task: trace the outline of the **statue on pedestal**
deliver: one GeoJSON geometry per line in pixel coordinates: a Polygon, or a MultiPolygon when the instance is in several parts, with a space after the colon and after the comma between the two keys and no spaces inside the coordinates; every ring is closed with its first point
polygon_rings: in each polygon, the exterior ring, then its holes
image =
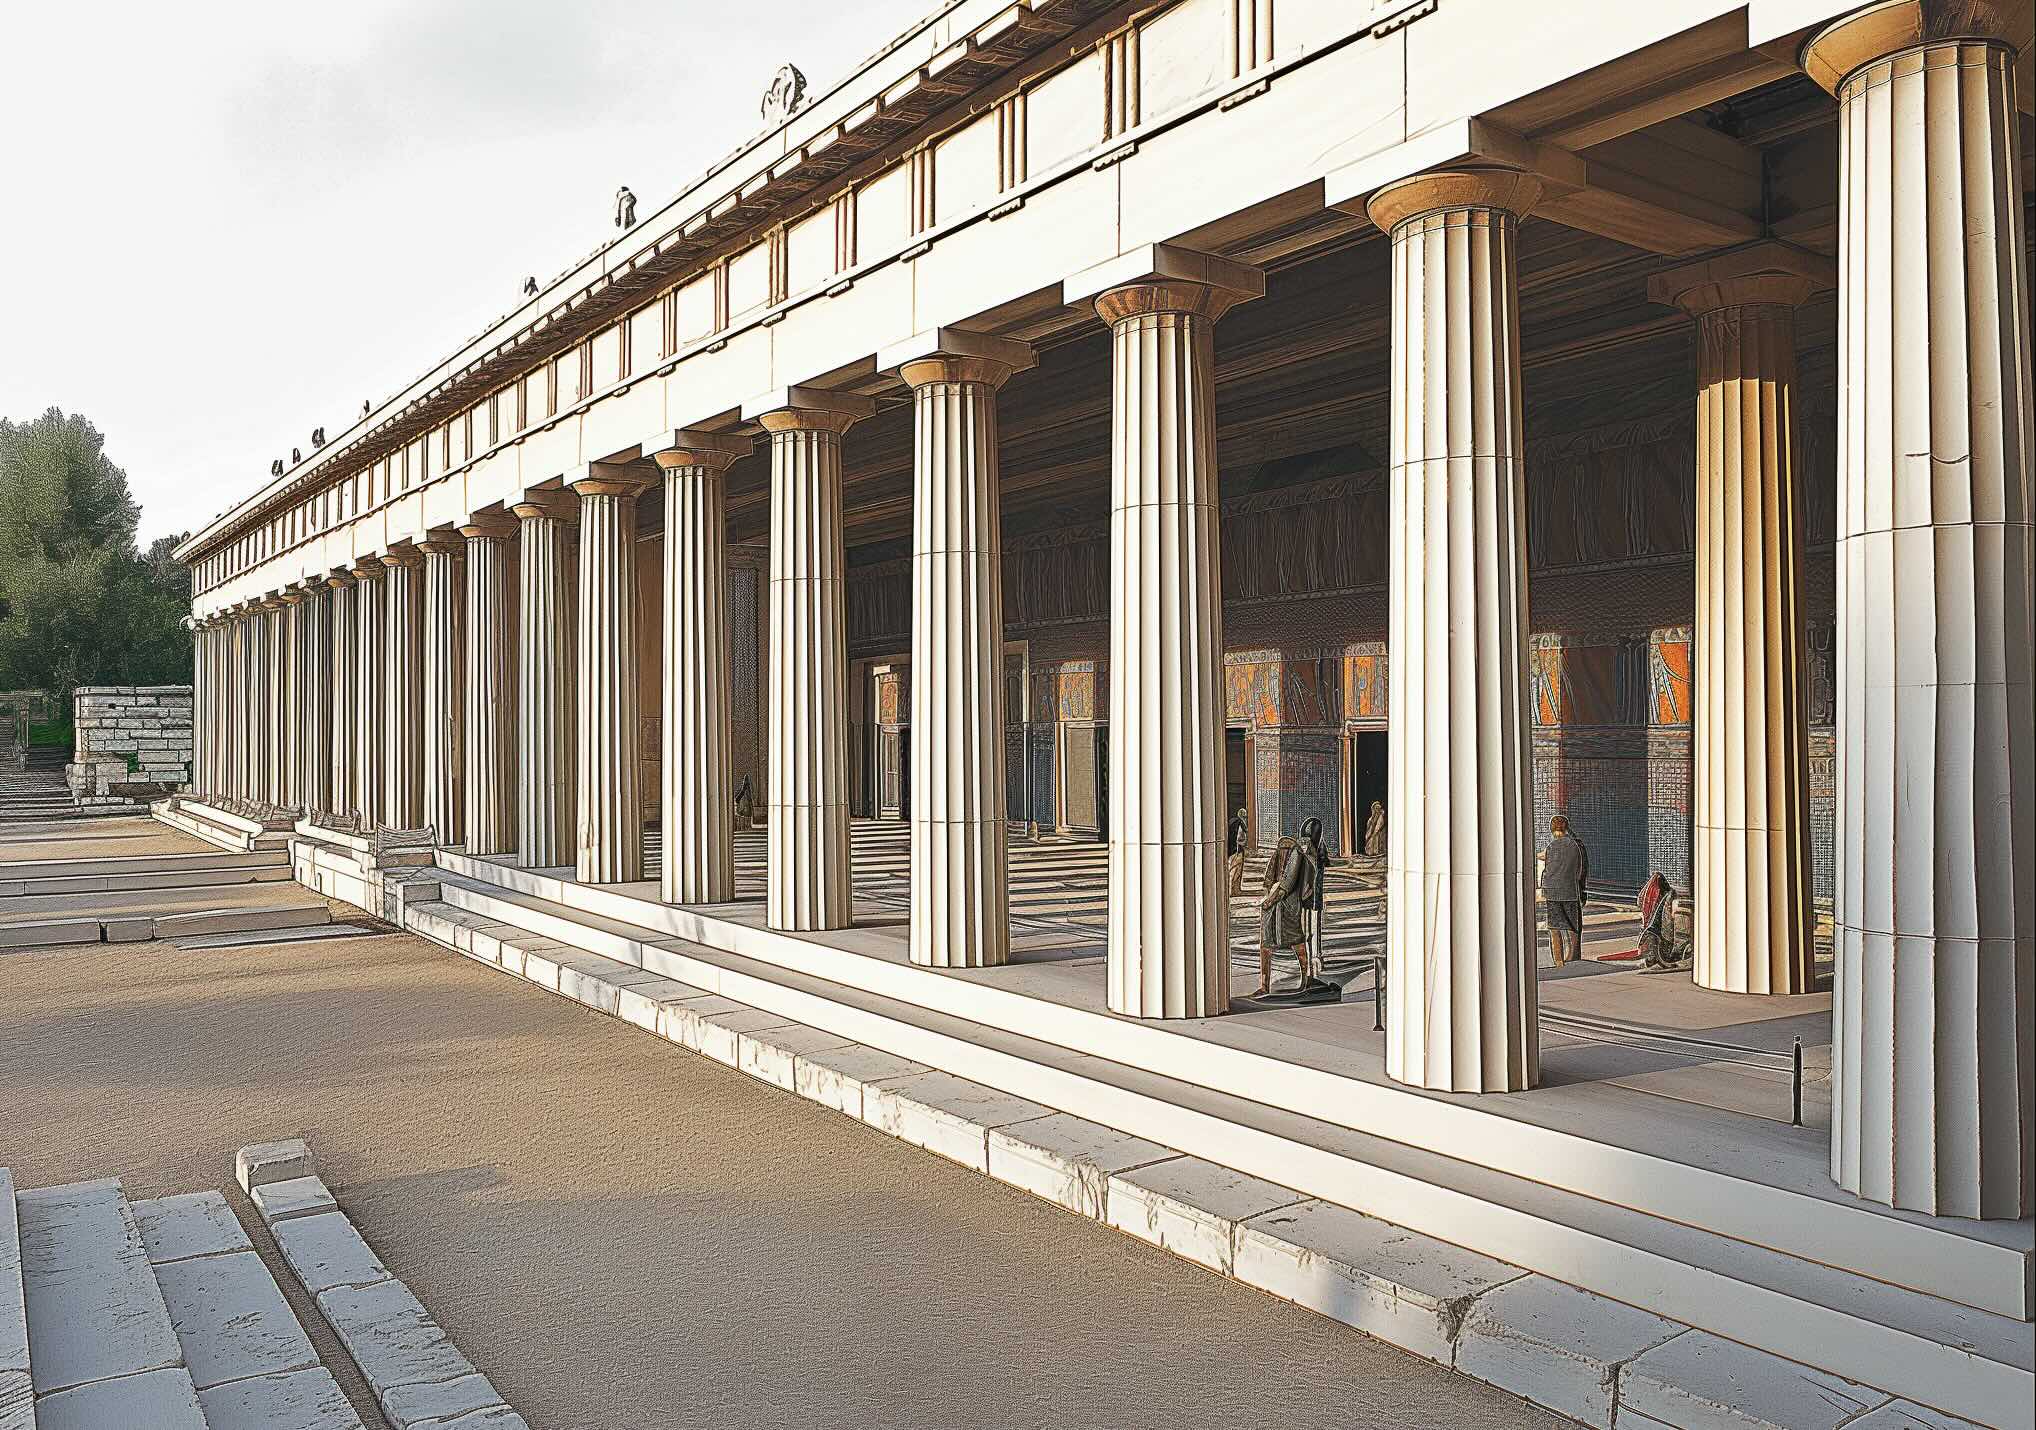
{"type": "Polygon", "coordinates": [[[1282,837],[1269,863],[1261,906],[1260,952],[1261,980],[1252,997],[1263,1001],[1298,1004],[1341,1001],[1342,988],[1319,977],[1319,951],[1311,951],[1311,945],[1320,939],[1327,857],[1321,841],[1322,825],[1319,819],[1304,820],[1299,836],[1282,837]],[[1300,980],[1296,989],[1276,994],[1271,991],[1272,960],[1275,949],[1291,949],[1298,959],[1300,980]]]}
{"type": "Polygon", "coordinates": [[[1363,838],[1363,853],[1371,858],[1382,858],[1385,853],[1385,832],[1386,814],[1382,802],[1374,800],[1366,822],[1363,838]]]}

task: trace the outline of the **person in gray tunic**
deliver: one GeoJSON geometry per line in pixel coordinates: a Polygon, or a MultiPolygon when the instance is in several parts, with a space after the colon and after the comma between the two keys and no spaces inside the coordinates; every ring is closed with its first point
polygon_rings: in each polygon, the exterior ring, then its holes
{"type": "Polygon", "coordinates": [[[1556,966],[1580,957],[1583,903],[1587,898],[1589,865],[1586,847],[1570,834],[1567,817],[1557,814],[1550,821],[1551,838],[1543,856],[1541,891],[1547,914],[1551,955],[1556,966]]]}
{"type": "Polygon", "coordinates": [[[1273,952],[1278,949],[1292,949],[1299,960],[1301,985],[1306,986],[1310,980],[1308,912],[1321,886],[1320,845],[1304,834],[1303,838],[1282,837],[1267,868],[1265,891],[1261,898],[1260,983],[1253,996],[1263,996],[1270,992],[1273,952]]]}

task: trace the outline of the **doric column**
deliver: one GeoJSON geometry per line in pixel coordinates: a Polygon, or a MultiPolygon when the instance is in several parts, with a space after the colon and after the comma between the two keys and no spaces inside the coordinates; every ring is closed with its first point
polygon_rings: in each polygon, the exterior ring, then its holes
{"type": "Polygon", "coordinates": [[[248,800],[265,807],[275,802],[270,755],[274,698],[272,625],[269,600],[265,599],[257,603],[248,618],[249,641],[246,649],[247,673],[247,695],[245,713],[248,735],[248,800]]]}
{"type": "Polygon", "coordinates": [[[2029,5],[1913,2],[1875,6],[1823,30],[1805,47],[1804,68],[1839,99],[1839,395],[1837,566],[1838,692],[1832,1163],[1834,1179],[1859,1196],[1930,1214],[2019,1219],[2032,1207],[2031,1023],[2036,1020],[2036,741],[2032,741],[2032,392],[2028,282],[2013,54],[2032,40],[2029,5]]]}
{"type": "Polygon", "coordinates": [[[423,705],[423,554],[413,545],[398,545],[384,556],[387,569],[384,599],[386,670],[382,819],[388,826],[409,830],[423,827],[424,710],[423,705]]]}
{"type": "Polygon", "coordinates": [[[1693,827],[1694,831],[1695,983],[1722,991],[1793,995],[1811,989],[1811,909],[1805,692],[1806,634],[1799,602],[1804,554],[1802,503],[1795,472],[1795,307],[1830,281],[1831,261],[1775,242],[1763,242],[1652,276],[1648,290],[1656,302],[1680,307],[1697,320],[1697,511],[1693,827]]]}
{"type": "Polygon", "coordinates": [[[330,808],[335,814],[358,815],[357,739],[358,703],[355,675],[359,655],[355,603],[357,584],[349,572],[340,571],[324,578],[329,591],[330,710],[331,736],[330,808]]]}
{"type": "Polygon", "coordinates": [[[1461,1092],[1518,1091],[1538,1082],[1533,803],[1527,703],[1527,557],[1516,267],[1517,223],[1539,195],[1538,179],[1504,170],[1430,173],[1386,186],[1369,199],[1369,215],[1391,240],[1390,644],[1393,685],[1389,714],[1387,945],[1390,974],[1386,1067],[1391,1078],[1420,1087],[1461,1092]]]}
{"type": "Polygon", "coordinates": [[[273,614],[276,649],[274,665],[273,781],[276,805],[295,811],[301,808],[299,792],[301,730],[299,676],[301,660],[303,592],[293,588],[278,595],[279,607],[273,614]]]}
{"type": "Polygon", "coordinates": [[[1158,246],[1119,259],[1063,285],[1068,302],[1091,299],[1113,338],[1109,801],[1108,1007],[1117,1013],[1154,1018],[1206,1017],[1226,1012],[1229,1000],[1223,746],[1225,713],[1214,377],[1214,325],[1235,302],[1264,293],[1260,271],[1190,251],[1158,246]]]}
{"type": "Polygon", "coordinates": [[[464,726],[465,848],[470,855],[512,854],[517,848],[517,589],[513,539],[518,531],[515,519],[500,513],[478,514],[459,530],[466,541],[466,634],[464,726]]]}
{"type": "Polygon", "coordinates": [[[323,580],[306,583],[300,608],[300,637],[295,668],[298,719],[297,782],[299,804],[312,813],[322,814],[331,811],[332,740],[330,602],[323,580]]]}
{"type": "Polygon", "coordinates": [[[228,741],[227,775],[220,794],[231,800],[245,800],[251,796],[247,704],[249,696],[247,676],[248,649],[250,642],[248,617],[246,611],[237,611],[228,617],[229,645],[225,655],[226,693],[223,713],[226,722],[228,741]]]}
{"type": "Polygon", "coordinates": [[[379,558],[365,557],[353,566],[356,646],[355,687],[356,798],[364,831],[387,822],[384,785],[387,687],[386,569],[379,558]]]}
{"type": "Polygon", "coordinates": [[[816,389],[789,388],[751,405],[744,414],[760,422],[771,439],[771,498],[768,759],[766,790],[769,833],[766,922],[773,929],[799,931],[846,927],[852,918],[847,769],[847,687],[841,437],[848,427],[875,410],[869,398],[816,389]]]}
{"type": "Polygon", "coordinates": [[[206,623],[194,617],[189,620],[193,659],[193,751],[189,779],[184,792],[194,797],[206,788],[209,759],[209,735],[208,724],[210,711],[209,632],[206,623]]]}
{"type": "Polygon", "coordinates": [[[910,959],[937,968],[995,966],[1007,962],[1009,947],[1005,790],[1003,643],[997,391],[1012,372],[1033,365],[1032,349],[1022,343],[942,329],[923,335],[881,356],[879,366],[897,369],[913,393],[915,431],[910,780],[910,959]]]}
{"type": "Polygon", "coordinates": [[[577,762],[578,832],[576,877],[587,883],[632,882],[643,878],[641,793],[637,746],[639,721],[637,623],[636,502],[649,482],[617,465],[591,464],[571,485],[580,500],[577,762]]]}
{"type": "Polygon", "coordinates": [[[464,542],[456,533],[434,534],[422,543],[425,561],[423,611],[424,660],[423,819],[441,845],[459,845],[463,837],[463,757],[465,633],[464,542]]]}
{"type": "Polygon", "coordinates": [[[572,525],[578,503],[568,492],[533,492],[512,508],[520,527],[520,598],[518,602],[517,731],[519,754],[515,776],[517,819],[516,862],[526,867],[555,867],[575,862],[575,546],[572,525]]]}
{"type": "Polygon", "coordinates": [[[661,898],[673,904],[718,903],[734,897],[730,682],[726,603],[725,476],[728,467],[752,450],[749,438],[717,433],[674,431],[645,442],[642,448],[664,471],[662,847],[661,898]]]}

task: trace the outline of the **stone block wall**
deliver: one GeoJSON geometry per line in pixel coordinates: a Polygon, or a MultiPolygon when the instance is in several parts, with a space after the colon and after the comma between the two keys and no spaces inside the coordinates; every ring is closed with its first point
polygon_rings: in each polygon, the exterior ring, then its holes
{"type": "Polygon", "coordinates": [[[193,699],[190,685],[79,687],[74,696],[75,753],[66,773],[74,797],[81,804],[114,803],[180,789],[189,783],[193,753],[193,699]]]}

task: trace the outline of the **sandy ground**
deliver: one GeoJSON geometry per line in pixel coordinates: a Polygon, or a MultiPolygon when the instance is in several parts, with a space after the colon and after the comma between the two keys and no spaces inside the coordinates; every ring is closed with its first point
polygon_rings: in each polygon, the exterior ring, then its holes
{"type": "Polygon", "coordinates": [[[218,852],[217,847],[146,817],[108,817],[0,823],[0,862],[68,858],[104,858],[159,854],[218,852]]]}
{"type": "Polygon", "coordinates": [[[229,950],[30,951],[0,961],[0,1157],[23,1187],[118,1174],[135,1197],[220,1187],[247,1217],[230,1172],[237,1145],[294,1133],[309,1136],[342,1203],[376,1247],[538,1430],[756,1426],[1551,1426],[1563,1423],[1502,1394],[1040,1202],[830,1112],[405,935],[229,950]]]}

